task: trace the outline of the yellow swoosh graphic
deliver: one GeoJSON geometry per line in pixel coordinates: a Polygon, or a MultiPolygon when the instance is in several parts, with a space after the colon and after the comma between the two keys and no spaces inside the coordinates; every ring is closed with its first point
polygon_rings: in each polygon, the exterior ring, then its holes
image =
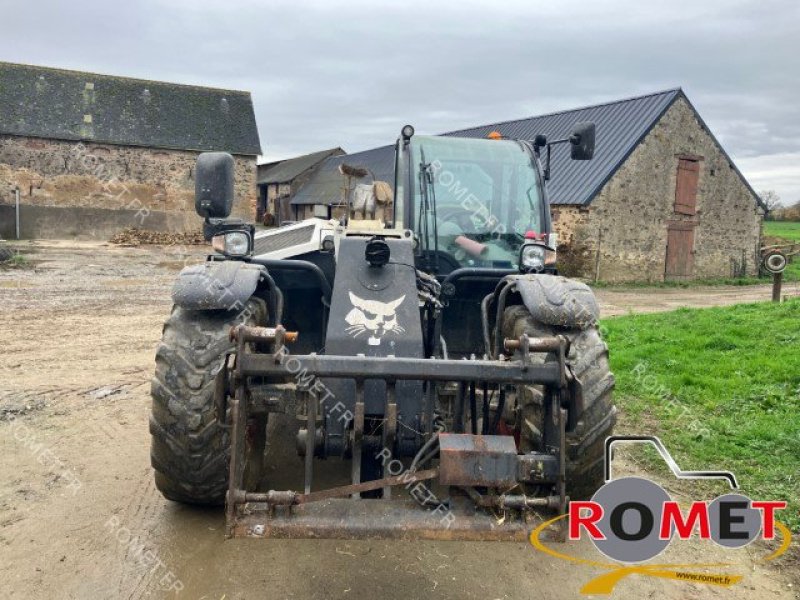
{"type": "MultiPolygon", "coordinates": [[[[568,555],[557,551],[545,545],[539,538],[545,529],[568,516],[564,514],[544,522],[531,532],[529,539],[534,548],[556,558],[573,562],[601,568],[610,571],[594,578],[582,587],[581,594],[610,594],[618,582],[627,576],[634,574],[727,587],[735,584],[742,580],[742,575],[700,573],[691,571],[683,571],[679,569],[715,568],[735,566],[730,563],[659,564],[641,565],[625,565],[617,563],[607,563],[568,555]]],[[[782,542],[778,549],[762,560],[767,561],[775,559],[787,550],[791,542],[791,533],[786,526],[776,521],[775,525],[781,533],[782,542]]]]}

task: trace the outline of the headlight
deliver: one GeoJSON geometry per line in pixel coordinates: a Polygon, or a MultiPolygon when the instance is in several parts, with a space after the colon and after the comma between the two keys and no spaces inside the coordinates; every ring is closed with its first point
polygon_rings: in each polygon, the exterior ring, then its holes
{"type": "Polygon", "coordinates": [[[520,259],[521,265],[524,269],[539,272],[544,270],[546,249],[542,246],[536,245],[525,245],[522,249],[520,259]]]}
{"type": "Polygon", "coordinates": [[[519,262],[519,267],[522,272],[543,272],[546,268],[550,268],[554,269],[556,264],[556,251],[552,248],[539,243],[529,243],[523,245],[520,251],[519,262]]]}
{"type": "Polygon", "coordinates": [[[228,256],[235,257],[239,257],[248,255],[250,251],[250,236],[247,232],[239,231],[226,232],[226,233],[212,237],[212,248],[216,251],[228,256]]]}

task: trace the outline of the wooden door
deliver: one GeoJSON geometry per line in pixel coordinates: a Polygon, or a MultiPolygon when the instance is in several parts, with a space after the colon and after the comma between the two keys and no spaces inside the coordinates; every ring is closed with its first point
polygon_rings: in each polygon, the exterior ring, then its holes
{"type": "Polygon", "coordinates": [[[687,222],[672,222],[668,226],[665,275],[667,279],[683,279],[692,277],[693,267],[693,252],[695,223],[687,222]]]}
{"type": "Polygon", "coordinates": [[[697,211],[697,192],[699,176],[699,160],[679,158],[676,180],[676,189],[674,209],[675,213],[686,215],[695,215],[697,211]]]}

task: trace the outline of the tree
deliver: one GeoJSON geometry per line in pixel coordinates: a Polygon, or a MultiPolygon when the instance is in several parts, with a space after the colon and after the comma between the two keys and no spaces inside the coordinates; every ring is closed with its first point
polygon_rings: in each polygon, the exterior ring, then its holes
{"type": "Polygon", "coordinates": [[[800,200],[793,205],[782,208],[775,213],[779,213],[781,220],[794,221],[800,221],[800,200]]]}
{"type": "Polygon", "coordinates": [[[781,207],[782,205],[780,197],[775,190],[764,190],[757,193],[766,209],[766,218],[769,218],[773,211],[781,207]]]}

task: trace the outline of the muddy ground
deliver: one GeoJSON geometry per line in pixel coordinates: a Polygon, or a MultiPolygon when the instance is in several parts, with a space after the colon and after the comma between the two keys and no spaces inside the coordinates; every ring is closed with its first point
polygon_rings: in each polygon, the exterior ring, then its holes
{"type": "MultiPolygon", "coordinates": [[[[165,501],[154,488],[148,453],[149,381],[161,325],[170,308],[169,287],[186,258],[179,249],[110,247],[101,245],[50,242],[33,246],[32,269],[0,270],[0,596],[14,598],[339,598],[575,598],[583,584],[602,570],[572,564],[537,553],[527,544],[222,540],[222,511],[191,509],[165,501]]],[[[617,598],[798,598],[797,558],[788,556],[768,566],[753,564],[764,548],[725,552],[705,544],[694,543],[670,548],[664,562],[734,562],[726,571],[746,575],[742,584],[726,589],[633,575],[618,585],[617,598]]],[[[599,294],[606,314],[768,299],[768,288],[760,287],[614,291],[602,289],[599,294]]],[[[572,543],[561,549],[575,555],[599,559],[589,543],[572,543]]],[[[634,472],[636,463],[629,458],[620,468],[634,472]]]]}

